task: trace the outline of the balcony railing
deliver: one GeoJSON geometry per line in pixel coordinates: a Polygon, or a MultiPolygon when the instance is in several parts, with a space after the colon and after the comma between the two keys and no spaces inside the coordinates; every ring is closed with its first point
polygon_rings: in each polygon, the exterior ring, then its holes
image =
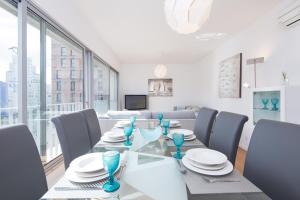
{"type": "MultiPolygon", "coordinates": [[[[76,102],[72,103],[50,104],[49,103],[46,107],[45,111],[41,111],[40,105],[34,106],[27,106],[28,116],[28,126],[31,131],[41,156],[43,162],[47,163],[56,157],[61,154],[60,145],[57,136],[56,130],[52,122],[51,123],[51,118],[59,115],[74,112],[83,109],[83,102],[76,102]]],[[[10,125],[18,123],[18,111],[17,107],[11,107],[7,108],[0,108],[0,126],[6,125],[10,125]]]]}

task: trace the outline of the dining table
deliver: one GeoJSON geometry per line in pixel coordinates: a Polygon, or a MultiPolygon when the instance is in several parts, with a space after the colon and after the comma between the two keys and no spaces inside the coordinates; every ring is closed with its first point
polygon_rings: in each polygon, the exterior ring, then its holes
{"type": "MultiPolygon", "coordinates": [[[[112,193],[107,193],[101,189],[101,182],[97,183],[82,185],[70,182],[64,176],[55,184],[48,191],[41,199],[44,200],[72,200],[70,199],[83,200],[118,199],[123,200],[271,200],[268,196],[235,169],[229,174],[222,176],[209,176],[194,172],[185,167],[181,160],[173,158],[176,148],[171,139],[165,136],[161,135],[154,139],[149,140],[143,136],[137,127],[134,132],[133,143],[131,147],[127,147],[121,144],[114,144],[99,142],[87,153],[112,151],[111,150],[117,151],[126,156],[125,162],[115,176],[120,183],[120,189],[112,193]]],[[[192,141],[185,141],[182,150],[183,153],[190,149],[197,148],[208,148],[200,141],[196,139],[192,141]]]]}

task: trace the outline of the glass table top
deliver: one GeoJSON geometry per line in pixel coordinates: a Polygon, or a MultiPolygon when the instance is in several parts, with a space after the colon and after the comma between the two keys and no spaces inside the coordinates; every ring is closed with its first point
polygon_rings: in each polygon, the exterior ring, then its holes
{"type": "MultiPolygon", "coordinates": [[[[100,144],[95,146],[90,152],[104,152],[110,150],[116,150],[121,153],[127,151],[127,163],[120,181],[121,187],[116,193],[106,193],[103,191],[67,191],[56,191],[55,188],[64,184],[66,181],[64,177],[44,195],[43,200],[66,199],[109,199],[132,200],[165,200],[169,199],[176,200],[196,200],[200,199],[215,200],[267,200],[271,199],[258,189],[248,192],[222,192],[222,189],[218,190],[218,187],[229,187],[229,191],[240,183],[199,183],[200,188],[207,188],[208,193],[203,190],[192,194],[186,182],[186,176],[190,176],[189,180],[193,179],[197,180],[197,176],[201,176],[200,174],[196,174],[187,170],[186,174],[181,173],[179,169],[179,165],[176,160],[172,157],[172,153],[176,151],[175,146],[172,146],[172,141],[162,136],[154,141],[147,141],[137,130],[134,135],[133,144],[130,149],[121,145],[100,144]]],[[[207,148],[200,142],[196,143],[192,141],[186,142],[182,149],[183,152],[192,148],[207,148]]],[[[198,187],[198,183],[195,181],[196,187],[198,187]]]]}

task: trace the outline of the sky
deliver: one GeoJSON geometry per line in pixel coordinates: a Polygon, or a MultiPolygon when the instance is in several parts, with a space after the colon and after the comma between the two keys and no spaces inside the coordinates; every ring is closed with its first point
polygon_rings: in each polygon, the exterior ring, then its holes
{"type": "MultiPolygon", "coordinates": [[[[0,5],[0,81],[5,81],[6,77],[6,71],[9,70],[9,64],[12,59],[12,51],[8,49],[12,47],[17,47],[18,36],[17,17],[4,9],[0,5]]],[[[33,64],[36,68],[36,73],[40,73],[40,30],[32,25],[28,24],[27,27],[27,57],[32,59],[33,64]]],[[[50,84],[51,82],[51,38],[47,36],[47,50],[46,48],[47,56],[47,83],[50,84]]]]}
{"type": "Polygon", "coordinates": [[[8,50],[9,48],[18,46],[17,45],[17,18],[2,8],[0,6],[0,58],[0,81],[5,81],[5,76],[6,72],[9,68],[9,64],[11,60],[11,51],[8,50]]]}

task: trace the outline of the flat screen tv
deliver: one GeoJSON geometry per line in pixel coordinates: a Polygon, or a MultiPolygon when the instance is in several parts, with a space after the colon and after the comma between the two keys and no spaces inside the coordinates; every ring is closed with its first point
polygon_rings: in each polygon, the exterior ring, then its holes
{"type": "Polygon", "coordinates": [[[147,109],[147,95],[125,95],[125,109],[130,110],[140,110],[147,109]]]}

